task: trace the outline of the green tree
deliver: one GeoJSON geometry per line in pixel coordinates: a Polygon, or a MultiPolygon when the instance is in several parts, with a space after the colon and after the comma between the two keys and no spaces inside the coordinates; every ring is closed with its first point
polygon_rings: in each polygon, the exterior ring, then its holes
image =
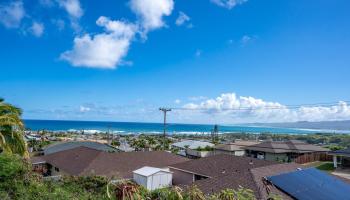
{"type": "Polygon", "coordinates": [[[225,189],[220,192],[220,193],[212,195],[209,199],[212,200],[254,200],[255,198],[254,193],[252,190],[241,187],[240,186],[237,190],[233,189],[225,189]]]}
{"type": "Polygon", "coordinates": [[[28,153],[25,141],[23,135],[24,125],[21,119],[22,111],[21,109],[14,106],[10,104],[5,102],[4,99],[0,98],[0,146],[1,150],[9,153],[13,153],[18,154],[22,156],[28,157],[28,153]]]}
{"type": "Polygon", "coordinates": [[[112,145],[117,147],[121,145],[119,144],[121,144],[119,140],[114,140],[111,142],[111,146],[112,145]]]}

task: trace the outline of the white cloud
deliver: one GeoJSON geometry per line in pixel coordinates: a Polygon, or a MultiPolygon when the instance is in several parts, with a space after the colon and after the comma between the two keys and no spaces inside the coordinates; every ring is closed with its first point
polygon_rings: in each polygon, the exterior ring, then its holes
{"type": "Polygon", "coordinates": [[[99,68],[114,69],[121,62],[123,57],[127,54],[130,44],[138,28],[133,24],[117,20],[117,21],[110,20],[109,18],[102,16],[95,22],[99,26],[104,27],[104,33],[94,35],[86,34],[80,37],[76,37],[74,40],[74,45],[73,50],[67,51],[61,54],[60,58],[69,62],[74,66],[83,66],[88,67],[99,68]]]}
{"type": "Polygon", "coordinates": [[[322,106],[306,107],[302,107],[295,109],[291,109],[284,105],[277,102],[272,102],[266,101],[252,97],[237,96],[235,93],[228,93],[220,95],[219,97],[213,99],[209,99],[196,103],[188,103],[183,106],[190,111],[181,111],[180,115],[185,115],[190,119],[195,119],[199,122],[218,123],[237,123],[260,122],[282,122],[305,121],[345,120],[350,118],[350,106],[345,102],[340,102],[336,105],[329,107],[322,106]]]}
{"type": "Polygon", "coordinates": [[[71,18],[79,19],[83,14],[84,13],[82,7],[81,9],[80,1],[78,0],[59,0],[58,2],[61,7],[64,8],[71,18]]]}
{"type": "Polygon", "coordinates": [[[44,25],[41,23],[35,22],[34,21],[32,25],[29,29],[29,30],[33,35],[37,37],[41,37],[44,32],[44,25]]]}
{"type": "Polygon", "coordinates": [[[39,0],[40,5],[42,5],[46,7],[53,7],[55,3],[53,0],[39,0]]]}
{"type": "MultiPolygon", "coordinates": [[[[131,43],[137,33],[140,34],[143,39],[147,38],[148,31],[163,27],[165,23],[162,18],[171,14],[174,4],[173,0],[130,0],[130,8],[137,14],[139,20],[134,23],[131,23],[119,20],[113,21],[106,17],[101,17],[95,22],[99,26],[104,27],[104,32],[99,34],[86,34],[82,36],[75,37],[73,49],[65,52],[61,54],[60,58],[69,62],[74,66],[78,66],[96,68],[114,69],[119,65],[131,65],[132,61],[124,61],[123,59],[127,54],[131,43]]],[[[71,14],[76,12],[70,11],[71,14]]],[[[77,0],[73,1],[76,2],[80,2],[77,0]]],[[[78,9],[70,9],[73,10],[80,10],[78,9]]],[[[62,2],[69,2],[67,0],[62,2]]],[[[81,15],[76,14],[77,17],[81,15]]]]}
{"type": "Polygon", "coordinates": [[[185,23],[190,21],[190,17],[183,12],[180,11],[179,14],[178,18],[177,18],[175,23],[177,26],[181,26],[185,24],[185,23]]]}
{"type": "Polygon", "coordinates": [[[346,102],[340,101],[338,104],[330,107],[324,107],[320,106],[312,107],[301,107],[301,108],[297,110],[297,115],[298,113],[299,120],[305,121],[306,120],[315,121],[336,120],[340,120],[349,119],[350,117],[350,107],[346,102]]]}
{"type": "Polygon", "coordinates": [[[83,16],[84,12],[84,11],[82,8],[79,0],[58,0],[58,2],[59,6],[65,10],[68,14],[70,19],[70,23],[72,28],[75,32],[81,32],[82,29],[79,23],[79,19],[83,16]]]}
{"type": "Polygon", "coordinates": [[[79,108],[80,112],[84,112],[82,113],[87,112],[88,112],[92,109],[90,107],[80,106],[80,110],[79,108]]]}
{"type": "Polygon", "coordinates": [[[60,19],[55,19],[51,21],[54,25],[56,25],[59,31],[63,30],[65,28],[65,24],[64,20],[60,19]]]}
{"type": "Polygon", "coordinates": [[[255,36],[244,35],[240,40],[241,46],[245,46],[246,45],[249,43],[253,42],[256,38],[255,36]]]}
{"type": "Polygon", "coordinates": [[[202,50],[198,49],[197,49],[195,53],[196,58],[197,57],[200,57],[202,54],[202,50]]]}
{"type": "Polygon", "coordinates": [[[181,102],[181,100],[179,99],[177,99],[173,102],[176,104],[180,104],[181,102]]]}
{"type": "Polygon", "coordinates": [[[203,96],[195,96],[187,98],[191,101],[199,101],[209,99],[207,97],[203,96]]]}
{"type": "Polygon", "coordinates": [[[140,19],[142,28],[143,28],[146,33],[150,30],[151,30],[163,27],[166,23],[162,20],[164,16],[169,16],[172,12],[174,5],[174,4],[173,0],[131,0],[130,2],[130,6],[133,11],[137,14],[140,19]]]}
{"type": "Polygon", "coordinates": [[[241,39],[242,44],[243,43],[246,43],[250,41],[252,38],[250,36],[246,35],[244,35],[241,39]]]}
{"type": "Polygon", "coordinates": [[[236,6],[244,3],[248,1],[249,0],[211,0],[211,2],[221,7],[228,8],[226,9],[231,9],[236,6]]]}
{"type": "Polygon", "coordinates": [[[20,27],[22,19],[24,18],[25,14],[25,12],[22,1],[14,1],[7,4],[4,4],[0,5],[0,23],[2,24],[7,28],[16,28],[20,27]]]}

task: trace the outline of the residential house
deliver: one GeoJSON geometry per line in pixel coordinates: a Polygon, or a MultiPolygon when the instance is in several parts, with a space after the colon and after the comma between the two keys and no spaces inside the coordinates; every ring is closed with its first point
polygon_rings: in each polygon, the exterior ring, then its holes
{"type": "Polygon", "coordinates": [[[333,156],[333,163],[335,168],[337,168],[350,169],[350,146],[349,148],[340,150],[337,150],[333,151],[327,153],[332,156],[333,156]]]}
{"type": "MultiPolygon", "coordinates": [[[[292,171],[302,166],[295,163],[291,163],[281,164],[276,162],[261,160],[252,158],[222,154],[212,156],[180,163],[169,166],[170,169],[173,173],[173,184],[176,185],[188,186],[194,184],[207,195],[220,192],[221,190],[229,188],[236,189],[241,187],[252,189],[257,199],[265,199],[269,194],[264,190],[265,186],[263,182],[263,177],[267,175],[282,173],[292,171]]],[[[278,194],[282,194],[282,192],[275,188],[271,192],[278,194]]]]}
{"type": "Polygon", "coordinates": [[[173,185],[179,185],[186,190],[186,186],[195,185],[206,195],[217,193],[225,189],[238,189],[241,187],[251,189],[258,200],[264,200],[268,199],[272,196],[277,195],[286,200],[298,199],[303,200],[316,199],[327,200],[350,199],[347,192],[350,192],[350,184],[342,179],[325,173],[313,168],[310,169],[300,164],[294,163],[280,163],[273,161],[261,160],[254,158],[221,154],[180,163],[168,166],[173,173],[173,185]],[[321,195],[315,198],[315,193],[318,189],[321,195]],[[285,175],[291,175],[289,179],[284,178],[285,175]],[[293,176],[297,173],[297,177],[293,176]],[[301,176],[304,175],[304,180],[301,176]]]}
{"type": "Polygon", "coordinates": [[[287,141],[268,141],[257,144],[244,147],[246,151],[247,156],[265,160],[284,162],[292,162],[303,163],[329,159],[326,153],[330,150],[319,146],[308,144],[304,142],[296,140],[289,140],[287,141]]]}
{"type": "Polygon", "coordinates": [[[186,161],[189,159],[163,151],[137,152],[121,152],[111,153],[82,146],[78,147],[38,157],[33,157],[32,159],[33,169],[39,169],[38,165],[44,168],[42,172],[49,176],[70,175],[76,176],[95,175],[104,176],[117,179],[133,179],[133,171],[146,166],[161,168],[168,168],[166,166],[186,161]]]}
{"type": "Polygon", "coordinates": [[[219,144],[214,146],[214,153],[215,155],[220,154],[225,154],[239,156],[244,156],[246,151],[244,148],[244,147],[257,144],[259,143],[255,141],[244,141],[238,140],[240,141],[236,141],[233,143],[223,144],[219,144]]]}
{"type": "Polygon", "coordinates": [[[192,140],[182,140],[184,141],[177,142],[172,144],[171,147],[172,149],[176,149],[178,150],[178,154],[181,155],[191,158],[196,158],[207,157],[213,155],[213,152],[211,148],[214,147],[214,144],[209,142],[204,141],[192,140]]]}
{"type": "Polygon", "coordinates": [[[108,152],[114,152],[118,151],[116,148],[107,144],[102,143],[98,142],[86,141],[64,141],[66,142],[61,142],[55,143],[46,147],[44,150],[44,155],[46,155],[75,148],[78,147],[86,147],[97,150],[108,152]]]}

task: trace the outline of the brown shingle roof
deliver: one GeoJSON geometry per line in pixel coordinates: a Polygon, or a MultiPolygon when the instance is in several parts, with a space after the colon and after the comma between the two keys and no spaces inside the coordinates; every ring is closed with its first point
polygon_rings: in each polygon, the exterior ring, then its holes
{"type": "MultiPolygon", "coordinates": [[[[286,173],[297,170],[299,168],[304,168],[302,165],[294,163],[287,163],[281,164],[277,162],[261,160],[252,158],[235,156],[223,154],[213,156],[189,161],[169,166],[172,168],[189,172],[196,174],[209,176],[207,178],[196,181],[193,183],[206,194],[218,193],[224,189],[230,188],[235,189],[239,188],[241,186],[253,190],[254,193],[257,199],[267,199],[268,195],[263,180],[264,177],[286,173]]],[[[269,185],[270,190],[273,194],[277,194],[288,200],[292,198],[287,195],[273,186],[269,185]]]]}
{"type": "Polygon", "coordinates": [[[249,169],[260,167],[272,165],[276,164],[277,162],[261,160],[256,159],[252,158],[235,156],[223,154],[213,156],[189,161],[169,166],[175,169],[191,172],[195,174],[208,176],[208,178],[193,182],[206,194],[215,193],[227,188],[237,188],[240,186],[254,190],[256,196],[259,195],[257,187],[255,183],[252,175],[249,169]]]}
{"type": "Polygon", "coordinates": [[[84,147],[79,147],[55,153],[41,157],[47,162],[59,168],[70,175],[89,175],[91,174],[105,176],[114,176],[124,178],[132,178],[132,171],[144,166],[163,167],[181,162],[188,161],[188,159],[163,151],[137,152],[110,153],[84,147]]]}
{"type": "Polygon", "coordinates": [[[211,177],[219,176],[224,171],[228,173],[238,172],[243,172],[247,171],[247,169],[264,166],[274,164],[277,162],[256,159],[247,157],[235,156],[223,154],[218,154],[220,155],[216,155],[195,160],[192,160],[172,165],[170,167],[184,170],[188,171],[193,172],[211,177]],[[250,164],[251,162],[252,160],[252,164],[250,164]]]}
{"type": "Polygon", "coordinates": [[[97,150],[86,147],[81,146],[76,148],[71,149],[58,152],[43,156],[43,159],[48,163],[71,175],[80,175],[99,155],[103,153],[102,151],[97,150]]]}
{"type": "Polygon", "coordinates": [[[208,194],[218,193],[223,190],[228,188],[232,189],[236,189],[240,187],[241,186],[245,188],[253,190],[254,193],[256,197],[260,197],[259,196],[258,190],[254,181],[251,172],[250,174],[248,169],[247,172],[241,173],[236,173],[221,175],[216,177],[204,179],[197,181],[196,180],[193,184],[197,186],[203,193],[207,195],[208,194]]]}
{"type": "Polygon", "coordinates": [[[328,149],[318,146],[305,143],[301,141],[295,140],[290,140],[288,141],[269,141],[254,145],[243,147],[246,149],[250,150],[266,152],[273,153],[283,153],[292,152],[297,153],[318,152],[325,152],[329,151],[328,149]]]}
{"type": "Polygon", "coordinates": [[[132,171],[133,171],[142,167],[147,166],[162,168],[174,164],[184,162],[189,160],[183,157],[179,156],[163,151],[150,151],[148,152],[132,152],[110,153],[104,153],[96,158],[84,171],[82,174],[88,174],[93,172],[97,175],[116,176],[126,178],[132,178],[132,171]]]}

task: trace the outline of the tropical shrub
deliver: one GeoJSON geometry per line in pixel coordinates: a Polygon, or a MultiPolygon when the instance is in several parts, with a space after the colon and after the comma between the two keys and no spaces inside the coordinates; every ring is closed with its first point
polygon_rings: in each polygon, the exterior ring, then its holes
{"type": "Polygon", "coordinates": [[[255,198],[253,191],[249,189],[246,189],[241,187],[236,190],[232,189],[226,189],[220,192],[219,195],[218,194],[220,200],[254,200],[255,198]]]}
{"type": "Polygon", "coordinates": [[[27,147],[25,142],[23,136],[24,125],[21,119],[22,110],[10,104],[5,102],[4,99],[0,98],[0,152],[4,151],[8,153],[13,153],[28,157],[27,147]]]}
{"type": "Polygon", "coordinates": [[[0,199],[3,200],[66,200],[100,200],[109,199],[106,194],[106,186],[107,182],[104,178],[98,177],[83,177],[79,178],[65,177],[60,181],[46,181],[42,180],[42,177],[31,172],[29,165],[26,160],[15,154],[1,153],[0,156],[0,199]]]}

